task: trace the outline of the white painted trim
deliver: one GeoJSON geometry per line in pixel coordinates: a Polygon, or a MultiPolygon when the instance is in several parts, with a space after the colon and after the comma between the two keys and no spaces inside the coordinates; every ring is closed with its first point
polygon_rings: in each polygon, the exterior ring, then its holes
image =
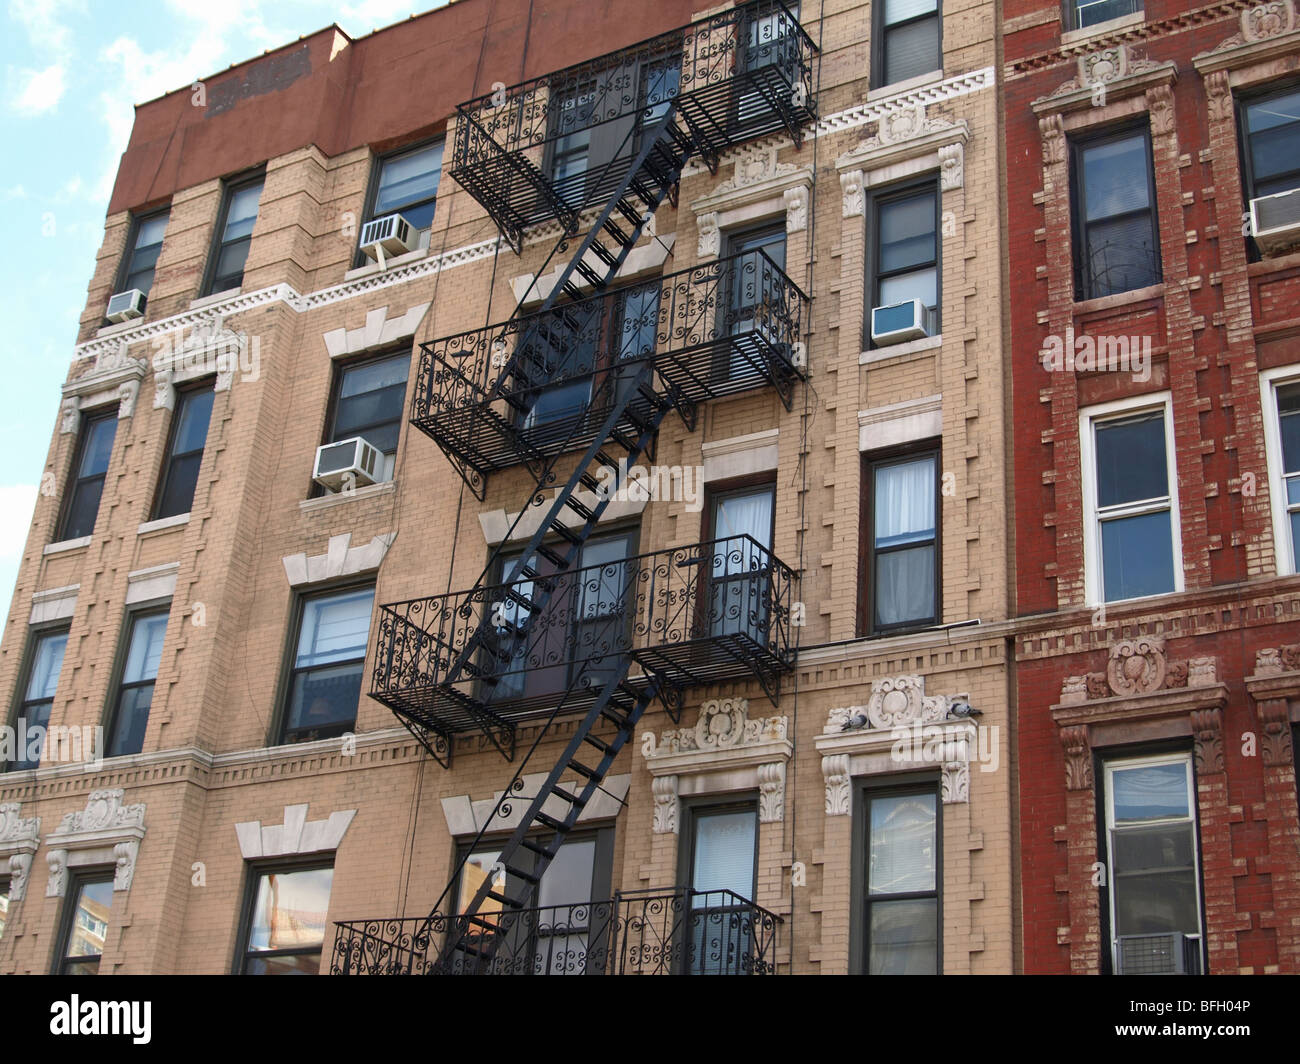
{"type": "Polygon", "coordinates": [[[1274,542],[1275,565],[1279,576],[1295,574],[1300,568],[1296,555],[1298,545],[1292,543],[1287,515],[1286,494],[1283,473],[1283,462],[1277,405],[1277,388],[1282,385],[1300,382],[1300,363],[1265,371],[1260,373],[1261,405],[1263,416],[1274,542]]]}
{"type": "Polygon", "coordinates": [[[331,812],[326,820],[306,821],[308,803],[284,806],[282,823],[278,825],[265,825],[259,820],[235,823],[235,829],[242,856],[247,860],[273,857],[332,852],[337,849],[357,812],[356,808],[331,812]]]}
{"type": "Polygon", "coordinates": [[[35,592],[32,597],[32,606],[29,621],[32,625],[70,618],[74,613],[80,584],[72,584],[67,586],[47,589],[35,592]]]}
{"type": "Polygon", "coordinates": [[[352,492],[336,492],[299,501],[298,505],[301,512],[313,512],[329,509],[339,505],[390,493],[395,490],[395,479],[355,488],[352,492]]]}
{"type": "Polygon", "coordinates": [[[128,573],[128,584],[125,601],[127,605],[167,598],[171,598],[174,594],[179,570],[179,562],[172,562],[146,568],[128,573]]]}
{"type": "Polygon", "coordinates": [[[242,285],[234,288],[225,290],[191,301],[190,310],[196,310],[235,298],[242,294],[242,285]]]}
{"type": "MultiPolygon", "coordinates": [[[[1166,391],[1122,399],[1081,409],[1079,413],[1081,488],[1083,494],[1085,586],[1088,606],[1097,607],[1104,603],[1096,497],[1095,456],[1093,426],[1096,422],[1158,408],[1162,410],[1165,430],[1174,584],[1173,593],[1183,592],[1185,586],[1178,487],[1177,454],[1175,446],[1171,392],[1166,391]]],[[[1139,599],[1124,599],[1115,602],[1133,602],[1139,599]]]]}
{"type": "Polygon", "coordinates": [[[190,520],[190,512],[143,523],[138,526],[137,535],[142,535],[174,528],[188,524],[190,520]]]}
{"type": "Polygon", "coordinates": [[[283,557],[282,562],[289,585],[295,587],[318,583],[333,578],[378,570],[396,536],[396,531],[374,536],[367,544],[351,547],[351,532],[330,537],[324,554],[309,557],[305,552],[283,557]]]}
{"type": "Polygon", "coordinates": [[[881,86],[868,92],[867,101],[872,102],[877,100],[891,98],[902,93],[910,93],[935,83],[941,82],[943,78],[943,69],[937,69],[932,71],[911,77],[902,81],[881,86]]]}
{"type": "Polygon", "coordinates": [[[401,339],[414,335],[432,303],[427,302],[413,305],[398,317],[388,318],[388,305],[371,309],[367,313],[364,326],[356,329],[339,328],[323,333],[323,340],[330,359],[336,359],[357,354],[393,343],[401,339]]]}
{"type": "Polygon", "coordinates": [[[45,545],[43,549],[43,555],[48,556],[77,550],[89,546],[93,537],[88,535],[74,539],[55,542],[45,545]]]}
{"type": "Polygon", "coordinates": [[[870,365],[887,362],[893,359],[899,359],[912,355],[938,349],[942,346],[943,340],[942,333],[937,335],[924,337],[898,344],[890,345],[864,351],[859,356],[859,365],[870,365]]]}
{"type": "Polygon", "coordinates": [[[859,452],[876,451],[910,442],[942,436],[942,395],[933,395],[858,412],[859,452]]]}
{"type": "Polygon", "coordinates": [[[778,468],[778,445],[779,429],[772,429],[702,444],[703,468],[703,481],[708,482],[725,480],[778,468]]]}

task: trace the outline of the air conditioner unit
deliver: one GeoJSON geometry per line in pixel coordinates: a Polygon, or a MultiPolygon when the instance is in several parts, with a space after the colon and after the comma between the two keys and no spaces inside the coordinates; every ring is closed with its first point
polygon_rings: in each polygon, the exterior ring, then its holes
{"type": "Polygon", "coordinates": [[[385,266],[385,257],[399,255],[416,249],[417,232],[401,214],[390,214],[373,220],[365,224],[361,232],[360,247],[363,253],[370,258],[378,260],[381,266],[385,266]]]}
{"type": "Polygon", "coordinates": [[[1261,253],[1273,253],[1300,245],[1300,188],[1250,200],[1251,225],[1252,233],[1261,253]]]}
{"type": "Polygon", "coordinates": [[[377,482],[381,474],[384,458],[382,453],[362,437],[352,437],[338,442],[322,445],[317,449],[313,474],[314,481],[324,487],[335,492],[345,489],[366,486],[377,482]]]}
{"type": "Polygon", "coordinates": [[[132,289],[112,295],[109,301],[106,316],[107,320],[113,323],[119,323],[138,318],[143,316],[146,300],[145,293],[137,289],[132,289]]]}
{"type": "Polygon", "coordinates": [[[932,335],[935,331],[937,315],[934,309],[926,307],[921,300],[914,299],[891,305],[873,308],[871,316],[871,336],[873,343],[879,346],[889,345],[932,335]]]}
{"type": "Polygon", "coordinates": [[[1123,975],[1139,975],[1200,974],[1200,938],[1179,933],[1119,936],[1118,940],[1117,973],[1123,975]]]}

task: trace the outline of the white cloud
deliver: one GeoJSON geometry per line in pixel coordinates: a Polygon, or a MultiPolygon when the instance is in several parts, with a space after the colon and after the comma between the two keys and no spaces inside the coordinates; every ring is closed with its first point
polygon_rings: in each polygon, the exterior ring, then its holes
{"type": "Polygon", "coordinates": [[[79,0],[9,0],[8,11],[10,19],[22,25],[33,45],[58,52],[64,51],[69,45],[69,29],[59,18],[65,12],[85,13],[85,5],[79,0]]]}
{"type": "Polygon", "coordinates": [[[13,103],[14,110],[22,114],[31,116],[43,114],[54,109],[62,98],[65,88],[65,70],[62,64],[56,63],[41,71],[20,71],[19,76],[21,87],[18,91],[13,103]]]}
{"type": "Polygon", "coordinates": [[[21,199],[27,198],[27,193],[23,184],[19,184],[4,189],[0,189],[0,199],[6,200],[21,199]]]}

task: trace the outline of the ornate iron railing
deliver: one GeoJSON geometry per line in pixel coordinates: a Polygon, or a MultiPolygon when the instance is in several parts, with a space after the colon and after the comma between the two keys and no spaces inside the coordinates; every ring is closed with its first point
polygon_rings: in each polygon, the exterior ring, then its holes
{"type": "MultiPolygon", "coordinates": [[[[560,697],[574,710],[595,696],[619,662],[628,657],[678,687],[757,676],[770,695],[791,661],[791,569],[747,534],[625,558],[563,572],[475,587],[469,590],[384,605],[380,608],[371,695],[400,712],[417,708],[422,719],[448,734],[477,725],[551,711],[560,697]],[[551,593],[540,609],[529,606],[545,582],[551,593]],[[459,662],[453,683],[446,679],[459,662]]],[[[677,489],[671,469],[658,476],[627,477],[648,495],[677,489]]]]}
{"type": "MultiPolygon", "coordinates": [[[[780,917],[731,891],[701,891],[678,888],[616,893],[612,900],[518,910],[508,918],[505,931],[484,957],[476,954],[473,935],[486,933],[481,926],[437,913],[430,916],[337,922],[331,964],[331,974],[550,974],[554,975],[775,974],[780,917]],[[449,933],[458,933],[470,948],[439,964],[439,948],[449,933]]],[[[480,919],[501,920],[501,914],[480,910],[480,919]]]]}

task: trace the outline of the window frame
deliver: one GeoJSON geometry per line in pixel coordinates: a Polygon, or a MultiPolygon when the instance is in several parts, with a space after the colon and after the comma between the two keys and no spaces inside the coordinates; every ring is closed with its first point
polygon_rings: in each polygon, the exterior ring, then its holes
{"type": "MultiPolygon", "coordinates": [[[[444,174],[447,168],[446,137],[445,132],[426,137],[382,152],[373,151],[362,216],[357,231],[357,243],[354,249],[352,268],[358,268],[370,264],[371,260],[360,249],[360,234],[365,225],[376,218],[375,210],[378,198],[379,184],[385,163],[401,156],[428,148],[441,141],[443,145],[443,160],[440,166],[438,188],[432,198],[435,204],[435,211],[428,228],[432,231],[433,221],[437,219],[436,205],[444,174]]],[[[426,199],[407,205],[409,207],[423,206],[430,201],[426,199]]],[[[403,213],[399,210],[391,213],[403,213]]]]}
{"type": "Polygon", "coordinates": [[[874,91],[894,85],[901,85],[916,78],[934,75],[942,76],[944,68],[944,36],[943,32],[944,14],[943,0],[936,0],[936,10],[932,13],[925,13],[913,16],[887,28],[885,22],[885,0],[878,0],[873,6],[870,63],[870,90],[874,91]],[[936,42],[939,64],[938,68],[920,73],[898,81],[885,80],[887,38],[892,30],[917,23],[932,17],[936,23],[936,42]]]}
{"type": "Polygon", "coordinates": [[[934,628],[943,624],[943,552],[942,437],[927,437],[896,446],[863,452],[860,456],[860,515],[857,634],[859,638],[882,638],[934,628]],[[893,464],[931,453],[935,460],[934,610],[934,619],[901,623],[877,628],[874,621],[876,552],[874,529],[875,504],[874,493],[874,472],[877,467],[893,464]]]}
{"type": "MultiPolygon", "coordinates": [[[[1090,608],[1146,601],[1165,595],[1184,592],[1185,586],[1179,499],[1178,462],[1175,442],[1172,399],[1171,392],[1164,391],[1135,396],[1079,409],[1081,485],[1084,540],[1084,569],[1087,603],[1090,608]],[[1095,437],[1095,424],[1150,412],[1161,409],[1164,422],[1174,587],[1168,591],[1132,598],[1106,600],[1100,536],[1100,525],[1103,515],[1098,513],[1095,437]]],[[[1118,506],[1104,517],[1131,516],[1159,510],[1146,499],[1118,506]]]]}
{"type": "MultiPolygon", "coordinates": [[[[1126,294],[1164,283],[1160,217],[1154,174],[1154,158],[1150,122],[1145,113],[1136,121],[1131,120],[1069,137],[1069,187],[1071,215],[1073,294],[1076,303],[1126,294]],[[1096,293],[1093,277],[1084,267],[1091,254],[1088,236],[1087,204],[1083,157],[1088,150],[1140,134],[1144,142],[1148,191],[1148,206],[1146,210],[1151,222],[1155,277],[1146,285],[1104,293],[1096,293]]],[[[1112,221],[1117,218],[1134,216],[1142,212],[1131,211],[1109,216],[1101,221],[1112,221]]]]}
{"type": "MultiPolygon", "coordinates": [[[[407,401],[411,386],[411,364],[413,357],[413,348],[400,344],[387,349],[363,352],[354,357],[334,360],[320,446],[325,446],[335,442],[339,406],[344,379],[349,371],[405,354],[407,358],[407,376],[403,394],[402,406],[396,421],[398,425],[398,439],[393,453],[394,465],[393,475],[389,481],[377,481],[375,486],[395,482],[397,478],[396,461],[402,449],[407,422],[407,401]]],[[[324,487],[312,480],[308,498],[324,497],[327,493],[324,487]]],[[[386,458],[387,452],[381,452],[386,458]]]]}
{"type": "Polygon", "coordinates": [[[202,457],[206,453],[207,436],[211,429],[211,420],[209,416],[208,432],[204,432],[204,445],[196,451],[189,451],[179,454],[174,451],[184,405],[200,392],[213,391],[215,400],[215,378],[210,377],[190,382],[176,389],[176,398],[171,416],[162,468],[155,487],[155,495],[150,511],[152,520],[160,520],[170,517],[179,517],[192,512],[194,495],[197,491],[199,473],[201,473],[202,457]],[[189,508],[176,514],[168,515],[161,512],[177,460],[194,455],[200,455],[199,469],[195,472],[195,485],[191,495],[189,508]]]}
{"type": "MultiPolygon", "coordinates": [[[[32,702],[24,696],[30,683],[38,656],[39,645],[44,639],[61,634],[67,636],[70,632],[70,620],[63,620],[29,626],[18,676],[19,682],[15,689],[13,701],[8,717],[8,725],[14,729],[16,739],[19,719],[26,716],[25,710],[32,702]]],[[[18,768],[16,762],[0,761],[0,773],[33,770],[40,767],[47,745],[42,743],[42,756],[35,766],[26,769],[18,768]]],[[[51,703],[51,712],[58,697],[57,680],[56,691],[51,703]]],[[[47,737],[49,723],[47,719],[46,727],[47,737]]],[[[61,681],[62,663],[59,670],[61,681]]]]}
{"type": "Polygon", "coordinates": [[[1123,18],[1128,18],[1135,14],[1145,14],[1144,5],[1144,0],[1134,0],[1136,7],[1134,11],[1115,16],[1092,24],[1086,27],[1082,26],[1079,21],[1079,0],[1062,0],[1062,25],[1065,32],[1091,31],[1123,18]]]}
{"type": "MultiPolygon", "coordinates": [[[[697,827],[701,818],[709,815],[742,812],[752,814],[754,825],[753,866],[750,893],[745,899],[753,906],[758,906],[757,897],[760,872],[760,853],[762,846],[762,822],[759,817],[759,794],[748,788],[738,791],[679,798],[679,833],[677,849],[677,888],[686,903],[678,917],[677,934],[685,934],[693,925],[689,917],[694,910],[689,892],[694,889],[695,860],[697,844],[697,827]]],[[[691,950],[670,942],[669,947],[676,953],[671,970],[674,975],[699,974],[690,970],[691,950]]],[[[705,891],[711,893],[727,888],[715,887],[705,891]]]]}
{"type": "Polygon", "coordinates": [[[1278,393],[1281,388],[1293,385],[1300,386],[1300,364],[1264,370],[1260,374],[1261,404],[1263,413],[1265,446],[1274,544],[1276,575],[1285,576],[1300,574],[1300,543],[1293,542],[1288,518],[1290,509],[1287,498],[1278,406],[1278,393]]]}
{"type": "MultiPolygon", "coordinates": [[[[201,298],[226,292],[240,291],[246,267],[241,272],[240,284],[230,287],[214,288],[218,279],[216,272],[220,256],[225,247],[224,234],[232,201],[237,193],[255,185],[261,185],[264,194],[266,175],[264,167],[229,178],[222,182],[222,197],[209,250],[201,288],[199,294],[201,298]]],[[[259,218],[261,205],[259,196],[258,214],[254,218],[254,227],[259,218]]],[[[247,238],[251,248],[252,232],[247,238]]]]}
{"type": "Polygon", "coordinates": [[[1102,952],[1102,974],[1116,974],[1118,967],[1118,936],[1116,930],[1114,877],[1115,867],[1111,852],[1111,840],[1114,790],[1111,780],[1113,768],[1117,766],[1123,769],[1176,762],[1186,764],[1189,795],[1189,815],[1192,833],[1199,933],[1201,974],[1208,973],[1206,948],[1208,932],[1205,908],[1205,892],[1196,767],[1192,750],[1184,743],[1159,742],[1093,752],[1094,779],[1101,781],[1096,794],[1098,860],[1105,864],[1106,873],[1098,889],[1101,929],[1106,948],[1102,952]]]}
{"type": "Polygon", "coordinates": [[[936,974],[944,974],[944,884],[943,807],[941,781],[931,772],[906,772],[853,779],[853,832],[851,845],[850,928],[850,973],[866,976],[870,957],[869,906],[874,901],[899,900],[906,895],[882,895],[873,899],[869,892],[870,804],[872,799],[933,793],[935,800],[936,875],[934,892],[916,892],[905,896],[927,897],[932,893],[936,900],[936,974]]]}
{"type": "Polygon", "coordinates": [[[866,237],[867,251],[865,258],[865,301],[862,342],[864,351],[887,350],[898,345],[876,345],[871,336],[872,311],[878,304],[880,281],[923,268],[914,266],[904,270],[882,271],[880,267],[880,213],[882,206],[914,197],[926,190],[933,192],[935,207],[934,217],[936,292],[935,318],[936,331],[931,341],[943,334],[943,265],[942,190],[938,175],[932,171],[917,177],[867,191],[864,218],[871,225],[866,237]]]}
{"type": "MultiPolygon", "coordinates": [[[[1245,88],[1234,94],[1234,116],[1236,122],[1239,172],[1241,181],[1245,240],[1250,261],[1260,261],[1263,257],[1256,243],[1250,223],[1250,203],[1256,196],[1256,180],[1250,147],[1250,135],[1247,124],[1249,107],[1273,97],[1293,94],[1300,91],[1300,81],[1291,76],[1279,81],[1271,81],[1263,85],[1245,88]]],[[[1300,187],[1300,167],[1297,171],[1297,187],[1300,187]]]]}
{"type": "MultiPolygon", "coordinates": [[[[329,741],[339,736],[328,736],[313,740],[287,740],[284,735],[287,730],[289,702],[293,692],[293,681],[296,672],[300,671],[295,663],[307,602],[314,599],[347,594],[369,589],[374,593],[367,630],[366,651],[360,660],[362,684],[358,699],[357,714],[350,726],[344,728],[339,735],[354,731],[360,714],[361,700],[369,697],[365,685],[366,663],[369,659],[370,641],[375,631],[376,612],[379,607],[376,575],[372,573],[368,579],[345,578],[341,580],[309,585],[293,589],[290,617],[277,687],[275,711],[272,715],[266,746],[271,747],[294,745],[314,741],[329,741]]],[[[334,661],[331,666],[349,663],[334,661]]]]}
{"type": "MultiPolygon", "coordinates": [[[[329,869],[332,874],[330,889],[330,905],[334,899],[334,886],[333,873],[337,871],[336,851],[322,851],[307,855],[248,860],[244,861],[244,881],[242,890],[239,922],[231,971],[231,975],[247,975],[246,967],[251,954],[248,948],[252,930],[253,910],[261,880],[268,875],[329,869]]],[[[297,956],[311,954],[317,950],[300,948],[258,951],[256,956],[297,956]]],[[[327,959],[332,942],[327,910],[326,928],[319,951],[322,963],[327,959]]]]}
{"type": "MultiPolygon", "coordinates": [[[[55,940],[53,961],[50,974],[61,976],[67,975],[66,968],[71,963],[90,959],[95,955],[81,955],[74,958],[66,956],[74,926],[81,888],[87,884],[107,883],[111,886],[114,881],[114,869],[112,865],[96,865],[67,869],[68,883],[63,898],[62,911],[59,918],[58,933],[55,940]]],[[[107,932],[112,926],[111,920],[107,925],[105,946],[107,946],[107,932]]],[[[102,963],[103,952],[96,959],[102,963]]]]}
{"type": "Polygon", "coordinates": [[[105,472],[91,477],[80,477],[79,470],[85,456],[92,425],[104,422],[120,420],[118,405],[112,404],[81,411],[76,444],[73,449],[67,480],[70,486],[63,494],[53,542],[65,542],[83,537],[69,537],[68,523],[71,519],[77,494],[82,484],[95,479],[100,479],[100,496],[96,508],[96,515],[89,531],[82,536],[93,536],[99,512],[102,507],[103,495],[116,446],[117,425],[113,428],[114,438],[105,472]]]}
{"type": "MultiPolygon", "coordinates": [[[[166,649],[166,628],[171,624],[170,615],[173,602],[169,597],[131,605],[125,612],[118,638],[112,674],[109,699],[105,707],[102,719],[104,750],[105,757],[133,756],[137,754],[109,754],[120,718],[122,701],[127,687],[137,689],[153,683],[156,692],[157,673],[152,681],[133,681],[128,685],[123,682],[136,622],[152,616],[165,616],[169,619],[164,629],[163,653],[166,649]]],[[[152,710],[152,699],[151,695],[150,714],[152,710]]]]}
{"type": "MultiPolygon", "coordinates": [[[[131,273],[131,261],[136,250],[135,244],[141,227],[144,223],[166,216],[163,239],[159,243],[159,257],[166,238],[166,229],[170,222],[171,201],[163,205],[140,212],[132,212],[126,240],[115,277],[112,295],[129,290],[123,287],[131,273]]],[[[155,276],[151,280],[149,291],[143,292],[147,304],[156,276],[156,261],[155,263],[155,276]]]]}

